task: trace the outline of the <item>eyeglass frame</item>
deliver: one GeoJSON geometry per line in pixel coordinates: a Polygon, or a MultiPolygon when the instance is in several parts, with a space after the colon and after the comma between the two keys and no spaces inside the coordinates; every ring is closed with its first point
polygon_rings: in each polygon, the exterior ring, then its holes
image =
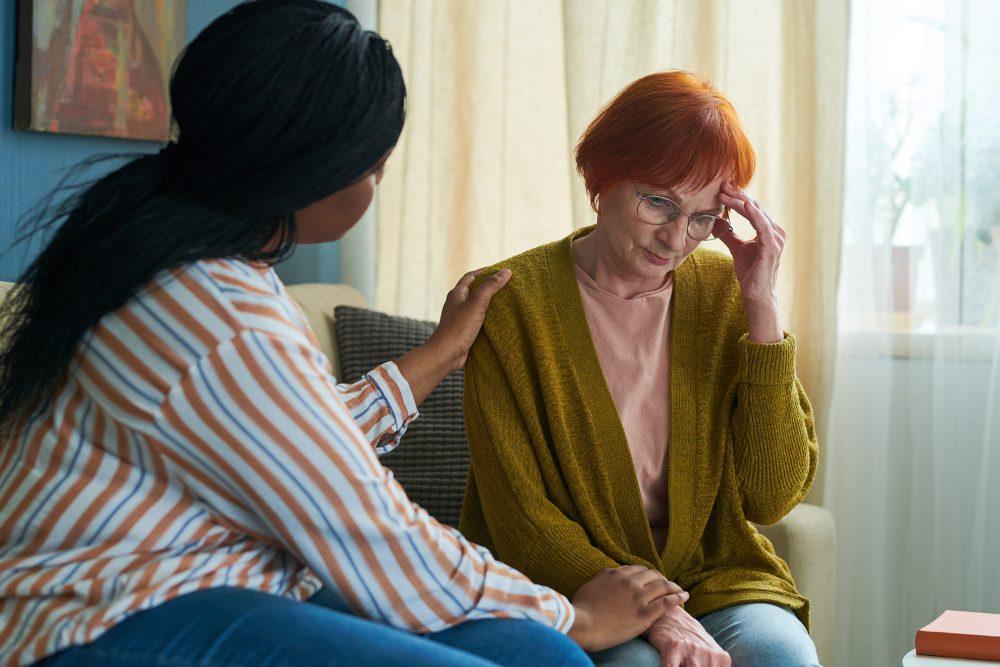
{"type": "MultiPolygon", "coordinates": [[[[679,204],[668,197],[661,195],[656,195],[648,193],[644,194],[640,192],[634,181],[632,184],[638,200],[636,210],[636,214],[640,217],[640,221],[644,223],[659,227],[674,221],[676,217],[672,220],[667,220],[661,223],[654,223],[646,221],[639,216],[639,208],[643,202],[652,197],[670,202],[677,209],[678,215],[687,217],[688,221],[685,230],[687,236],[697,241],[702,242],[719,238],[723,235],[733,231],[732,225],[728,219],[724,217],[706,213],[701,213],[695,214],[684,212],[681,208],[679,204]],[[716,235],[714,232],[716,223],[713,223],[712,229],[707,239],[701,239],[691,234],[690,230],[691,224],[696,217],[710,217],[716,220],[725,223],[726,229],[722,234],[716,235]]],[[[724,213],[729,211],[724,206],[724,213]]]]}

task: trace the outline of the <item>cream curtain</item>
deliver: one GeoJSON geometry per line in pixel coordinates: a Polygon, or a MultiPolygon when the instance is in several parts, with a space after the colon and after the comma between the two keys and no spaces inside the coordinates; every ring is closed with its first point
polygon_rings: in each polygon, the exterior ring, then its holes
{"type": "Polygon", "coordinates": [[[652,71],[682,68],[708,79],[732,99],[757,150],[759,169],[751,189],[789,233],[781,285],[785,324],[800,340],[799,373],[824,420],[835,341],[835,294],[839,264],[848,14],[846,1],[644,0],[380,0],[378,29],[393,44],[409,86],[407,125],[379,193],[376,295],[379,309],[422,318],[435,318],[446,291],[465,270],[485,265],[562,236],[594,219],[572,160],[572,150],[582,130],[610,98],[631,81],[652,71]]]}
{"type": "Polygon", "coordinates": [[[463,273],[565,235],[573,228],[568,152],[569,148],[562,8],[558,2],[435,0],[380,0],[379,30],[392,44],[408,85],[407,124],[379,190],[376,304],[381,310],[436,320],[445,294],[463,273]]]}

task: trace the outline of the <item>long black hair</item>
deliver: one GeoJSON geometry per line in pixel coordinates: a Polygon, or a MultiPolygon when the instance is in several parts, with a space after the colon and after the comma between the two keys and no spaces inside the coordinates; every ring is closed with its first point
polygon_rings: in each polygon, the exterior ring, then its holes
{"type": "MultiPolygon", "coordinates": [[[[273,263],[288,255],[295,243],[294,212],[362,178],[397,142],[404,120],[405,89],[400,68],[385,40],[360,26],[350,12],[320,0],[256,0],[239,5],[213,22],[189,44],[177,62],[170,84],[174,140],[154,155],[109,156],[129,161],[97,180],[57,190],[30,213],[24,240],[44,231],[52,238],[19,278],[19,285],[3,305],[0,362],[0,425],[41,411],[48,405],[79,344],[104,315],[123,305],[161,272],[204,258],[240,258],[273,263]]],[[[86,168],[100,159],[91,159],[81,164],[86,168]]]]}

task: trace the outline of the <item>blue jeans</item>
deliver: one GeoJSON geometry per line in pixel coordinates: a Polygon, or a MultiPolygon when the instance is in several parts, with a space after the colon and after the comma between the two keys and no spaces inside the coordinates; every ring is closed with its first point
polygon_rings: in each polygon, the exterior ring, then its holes
{"type": "MultiPolygon", "coordinates": [[[[729,653],[734,667],[817,667],[819,663],[815,646],[805,628],[793,613],[784,607],[763,603],[750,603],[736,606],[708,614],[698,619],[719,645],[729,653]]],[[[594,663],[599,666],[660,667],[661,659],[657,650],[643,639],[636,639],[611,649],[591,654],[594,663]]]]}
{"type": "Polygon", "coordinates": [[[129,617],[88,645],[71,647],[36,664],[45,667],[81,666],[85,667],[166,666],[195,665],[204,667],[248,665],[259,666],[380,665],[435,666],[556,665],[573,667],[591,664],[584,652],[571,639],[535,621],[506,619],[472,621],[424,637],[350,615],[339,597],[322,590],[305,603],[255,591],[231,587],[220,587],[180,596],[161,605],[129,617]]]}

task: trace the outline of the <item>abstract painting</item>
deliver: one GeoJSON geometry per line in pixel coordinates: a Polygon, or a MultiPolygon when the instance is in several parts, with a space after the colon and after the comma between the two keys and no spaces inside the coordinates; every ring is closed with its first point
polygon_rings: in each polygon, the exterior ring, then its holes
{"type": "Polygon", "coordinates": [[[168,88],[171,66],[186,42],[187,0],[19,0],[19,9],[14,123],[16,129],[161,141],[168,140],[170,118],[168,88]]]}

